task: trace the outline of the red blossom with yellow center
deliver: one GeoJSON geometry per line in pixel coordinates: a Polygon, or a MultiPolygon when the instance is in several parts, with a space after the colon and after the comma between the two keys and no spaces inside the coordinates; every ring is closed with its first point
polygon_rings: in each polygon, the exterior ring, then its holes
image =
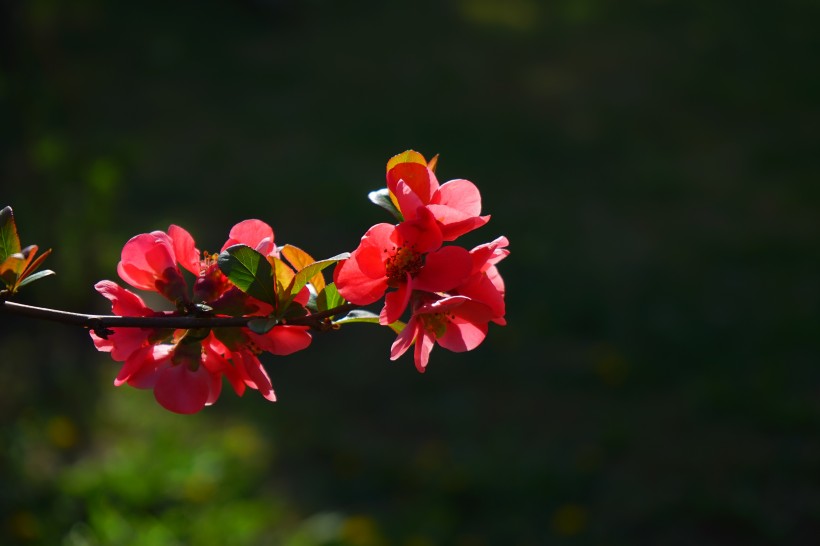
{"type": "Polygon", "coordinates": [[[472,269],[472,260],[468,251],[462,247],[452,246],[441,247],[442,241],[441,232],[433,216],[428,211],[422,211],[416,219],[395,225],[378,224],[369,229],[349,259],[337,266],[334,275],[335,286],[347,300],[358,305],[368,305],[385,296],[385,303],[380,316],[380,323],[389,324],[398,321],[408,304],[413,290],[432,292],[444,292],[456,287],[468,277],[472,269]],[[397,289],[385,294],[388,288],[397,289]]]}

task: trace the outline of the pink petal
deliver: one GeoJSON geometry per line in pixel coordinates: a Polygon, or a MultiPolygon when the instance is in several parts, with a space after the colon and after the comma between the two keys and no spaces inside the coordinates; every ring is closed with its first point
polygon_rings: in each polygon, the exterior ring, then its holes
{"type": "Polygon", "coordinates": [[[434,217],[427,207],[422,207],[417,210],[417,215],[415,219],[402,222],[395,227],[403,240],[402,244],[413,248],[416,252],[425,253],[438,249],[441,245],[443,240],[440,228],[434,217]]]}
{"type": "Polygon", "coordinates": [[[455,246],[447,246],[427,255],[424,266],[414,280],[414,289],[432,292],[445,292],[463,283],[472,270],[472,260],[467,249],[455,246]]]}
{"type": "Polygon", "coordinates": [[[474,323],[457,316],[449,321],[444,335],[438,338],[439,345],[453,352],[462,352],[471,350],[478,346],[485,338],[487,333],[487,323],[474,323]]]}
{"type": "MultiPolygon", "coordinates": [[[[133,353],[147,343],[149,337],[154,331],[150,329],[134,328],[112,328],[113,333],[108,335],[108,340],[102,340],[111,343],[111,348],[107,350],[107,344],[98,345],[95,339],[95,346],[101,351],[110,351],[112,359],[116,361],[124,361],[130,357],[133,353]]],[[[97,338],[93,334],[92,339],[97,338]]]]}
{"type": "MultiPolygon", "coordinates": [[[[488,306],[492,311],[493,317],[503,317],[505,313],[505,306],[503,286],[500,290],[486,273],[479,273],[474,275],[465,283],[458,287],[458,293],[468,297],[472,300],[480,302],[488,306]]],[[[491,269],[495,270],[494,265],[491,269]]]]}
{"type": "Polygon", "coordinates": [[[465,234],[481,227],[488,223],[491,217],[488,214],[487,216],[471,217],[460,221],[456,221],[441,226],[442,236],[445,241],[453,241],[465,234]]]}
{"type": "Polygon", "coordinates": [[[118,266],[118,271],[123,280],[136,288],[156,291],[155,281],[161,277],[166,270],[170,268],[176,269],[176,261],[173,250],[173,244],[169,236],[163,232],[155,231],[150,233],[137,235],[129,240],[122,249],[121,260],[118,266]]]}
{"type": "Polygon", "coordinates": [[[502,236],[491,242],[480,245],[472,249],[470,253],[473,258],[474,264],[474,272],[480,271],[484,271],[492,265],[496,264],[508,256],[510,251],[505,248],[510,244],[506,237],[502,236]]]}
{"type": "Polygon", "coordinates": [[[170,361],[170,358],[173,347],[169,345],[163,345],[159,346],[146,346],[132,353],[126,360],[114,382],[114,386],[119,386],[126,382],[130,385],[136,388],[152,388],[156,379],[155,374],[157,367],[170,361]]]}
{"type": "Polygon", "coordinates": [[[172,241],[176,261],[184,268],[196,276],[200,275],[200,251],[196,249],[194,240],[188,231],[176,225],[171,225],[168,229],[168,234],[172,241]]]}
{"type": "Polygon", "coordinates": [[[400,319],[409,302],[412,291],[411,287],[412,283],[412,278],[408,272],[406,282],[400,283],[396,291],[390,292],[385,296],[385,304],[380,314],[380,324],[384,325],[388,325],[393,323],[400,319]]]}
{"type": "Polygon", "coordinates": [[[112,313],[122,316],[150,316],[154,314],[154,311],[147,307],[142,299],[137,295],[111,281],[103,280],[95,284],[94,287],[99,293],[107,299],[112,302],[112,313]]]}
{"type": "Polygon", "coordinates": [[[396,186],[396,191],[394,194],[398,203],[398,207],[405,220],[413,220],[416,216],[416,211],[425,204],[409,185],[402,180],[399,180],[396,186]]]}
{"type": "Polygon", "coordinates": [[[269,377],[258,358],[249,352],[243,351],[241,360],[243,369],[251,381],[246,381],[250,387],[258,390],[264,398],[272,402],[276,401],[276,397],[269,377]]]}
{"type": "Polygon", "coordinates": [[[243,374],[238,371],[237,367],[231,365],[228,361],[215,347],[221,346],[227,355],[227,350],[211,333],[210,340],[203,343],[203,353],[202,364],[213,374],[217,374],[222,373],[228,380],[237,395],[242,396],[246,388],[243,374]]]}
{"type": "Polygon", "coordinates": [[[287,355],[305,349],[310,345],[312,338],[306,326],[296,326],[283,325],[275,327],[265,334],[261,335],[248,331],[247,334],[262,350],[270,352],[276,355],[287,355]]]}
{"type": "Polygon", "coordinates": [[[236,224],[231,230],[229,234],[229,238],[223,246],[222,251],[231,246],[238,244],[243,244],[253,248],[265,256],[270,255],[275,251],[274,240],[274,233],[271,227],[266,223],[260,220],[254,219],[249,219],[236,224]]]}
{"type": "Polygon", "coordinates": [[[170,366],[161,370],[154,388],[154,396],[159,404],[170,411],[181,414],[193,414],[203,409],[211,395],[212,378],[206,368],[200,366],[193,372],[186,364],[170,366]]]}
{"type": "Polygon", "coordinates": [[[205,405],[207,406],[211,405],[215,403],[221,393],[222,386],[222,382],[221,375],[215,374],[209,374],[210,382],[209,395],[205,405]]]}
{"type": "Polygon", "coordinates": [[[423,374],[429,361],[429,356],[435,343],[435,335],[423,329],[421,329],[420,334],[417,338],[414,350],[414,358],[416,369],[423,374]]]}
{"type": "MultiPolygon", "coordinates": [[[[336,288],[346,300],[357,305],[367,305],[376,301],[381,298],[387,288],[387,279],[384,272],[384,263],[379,261],[382,271],[381,277],[374,277],[362,271],[359,260],[351,258],[337,264],[333,276],[336,288]]],[[[364,263],[377,259],[367,257],[364,263]]],[[[376,265],[368,264],[371,269],[376,265]]]]}
{"type": "Polygon", "coordinates": [[[395,360],[405,353],[409,347],[413,344],[419,329],[420,324],[414,316],[410,320],[404,329],[397,336],[391,347],[390,359],[395,360]]]}
{"type": "Polygon", "coordinates": [[[433,197],[431,202],[432,204],[443,205],[456,210],[467,216],[479,216],[481,212],[481,196],[479,190],[472,182],[462,179],[457,179],[449,181],[441,186],[438,191],[433,197]]]}
{"type": "Polygon", "coordinates": [[[425,204],[429,203],[435,191],[439,189],[439,184],[434,173],[427,166],[412,162],[406,162],[397,164],[387,172],[387,188],[397,196],[397,187],[399,180],[404,181],[423,202],[425,204]]]}

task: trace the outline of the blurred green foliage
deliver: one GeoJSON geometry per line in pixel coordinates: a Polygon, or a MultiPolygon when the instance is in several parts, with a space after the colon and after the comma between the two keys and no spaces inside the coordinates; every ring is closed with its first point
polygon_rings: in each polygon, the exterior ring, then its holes
{"type": "Polygon", "coordinates": [[[820,314],[817,129],[820,123],[816,3],[794,1],[759,7],[710,2],[563,0],[473,0],[339,3],[320,0],[261,0],[149,3],[31,0],[0,5],[0,206],[11,205],[25,241],[56,249],[45,265],[58,273],[22,292],[19,301],[79,311],[107,311],[92,283],[114,277],[121,245],[132,235],[178,223],[193,233],[201,249],[218,250],[235,221],[258,216],[273,225],[278,244],[291,243],[320,258],[353,248],[370,224],[391,219],[367,201],[367,192],[382,186],[386,159],[407,148],[440,155],[439,177],[471,179],[480,187],[491,223],[465,241],[465,247],[507,235],[513,255],[500,266],[508,285],[508,327],[495,328],[479,350],[459,355],[436,349],[427,374],[418,375],[410,359],[388,362],[392,332],[358,324],[318,337],[307,352],[267,362],[280,402],[224,393],[217,405],[192,418],[163,413],[147,392],[111,387],[118,366],[94,350],[84,331],[0,315],[0,480],[0,541],[4,544],[284,544],[288,545],[799,544],[820,535],[820,396],[820,314]]]}

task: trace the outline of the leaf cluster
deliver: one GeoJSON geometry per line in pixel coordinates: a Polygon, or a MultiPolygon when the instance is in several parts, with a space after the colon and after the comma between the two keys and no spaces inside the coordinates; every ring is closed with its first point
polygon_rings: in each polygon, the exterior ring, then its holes
{"type": "Polygon", "coordinates": [[[36,244],[22,247],[11,206],[6,206],[0,212],[0,280],[5,286],[4,295],[14,294],[22,287],[32,282],[54,274],[53,270],[44,270],[37,272],[37,270],[50,253],[51,248],[37,256],[39,248],[36,244]]]}

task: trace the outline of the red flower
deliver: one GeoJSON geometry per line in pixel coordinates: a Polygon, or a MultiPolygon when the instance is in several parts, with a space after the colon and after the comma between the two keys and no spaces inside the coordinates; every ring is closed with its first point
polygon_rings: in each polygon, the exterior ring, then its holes
{"type": "MultiPolygon", "coordinates": [[[[128,241],[123,248],[117,269],[121,278],[133,287],[144,290],[158,292],[176,304],[188,303],[187,286],[177,264],[181,263],[186,269],[192,270],[199,262],[198,253],[193,246],[193,240],[188,232],[176,226],[170,226],[168,234],[160,231],[137,235],[128,241]],[[180,250],[180,257],[175,253],[180,250]]],[[[198,268],[192,273],[199,275],[198,268]]]]}
{"type": "Polygon", "coordinates": [[[452,241],[464,234],[486,224],[491,216],[481,216],[481,198],[479,190],[472,182],[462,179],[455,179],[440,185],[430,164],[417,152],[410,150],[391,158],[387,165],[387,185],[398,208],[406,220],[413,220],[418,216],[420,207],[427,208],[439,224],[444,241],[452,241]]]}
{"type": "Polygon", "coordinates": [[[415,365],[419,372],[425,372],[430,353],[435,343],[451,351],[460,352],[472,350],[486,338],[488,323],[493,317],[493,311],[486,305],[464,296],[454,296],[442,297],[429,294],[421,297],[410,320],[404,329],[397,337],[391,348],[391,360],[395,360],[403,354],[415,343],[414,356],[415,365]]]}
{"type": "MultiPolygon", "coordinates": [[[[111,352],[113,360],[125,362],[115,381],[116,386],[126,383],[137,388],[152,388],[158,402],[165,408],[178,413],[193,413],[214,402],[221,392],[221,377],[225,376],[240,396],[247,387],[258,390],[267,400],[276,401],[270,380],[257,356],[264,351],[284,355],[306,348],[312,339],[306,327],[279,325],[262,335],[253,333],[248,328],[225,328],[204,334],[197,330],[145,328],[116,328],[104,339],[92,332],[91,337],[99,351],[111,352]]],[[[121,277],[134,287],[158,292],[174,301],[182,311],[191,301],[179,265],[196,276],[193,292],[194,301],[214,309],[217,313],[230,311],[240,315],[264,315],[271,311],[270,306],[246,295],[233,286],[217,267],[216,255],[200,255],[190,234],[182,228],[171,225],[167,234],[159,231],[136,236],[126,243],[118,269],[121,277]]],[[[148,308],[140,297],[110,281],[100,281],[94,288],[112,302],[112,310],[116,315],[149,317],[175,314],[158,312],[148,308]]],[[[234,226],[223,248],[237,244],[246,244],[267,255],[276,254],[272,228],[258,220],[247,220],[234,226]]],[[[294,300],[304,304],[310,295],[305,289],[294,300]]]]}
{"type": "Polygon", "coordinates": [[[456,246],[441,247],[441,232],[431,213],[422,207],[415,219],[403,222],[396,226],[388,224],[378,224],[369,229],[348,260],[339,264],[334,273],[334,283],[344,298],[357,305],[366,305],[379,300],[388,288],[397,288],[388,294],[379,320],[384,324],[389,324],[398,320],[409,302],[412,291],[443,292],[454,288],[464,281],[472,270],[472,260],[467,250],[456,246]]]}
{"type": "Polygon", "coordinates": [[[135,388],[153,389],[155,398],[160,405],[174,413],[189,414],[194,413],[215,402],[221,391],[221,379],[224,372],[227,376],[235,375],[229,364],[208,346],[207,342],[186,340],[189,331],[177,330],[183,333],[171,343],[153,344],[146,345],[134,352],[129,356],[114,382],[116,387],[126,383],[135,388]]]}
{"type": "Polygon", "coordinates": [[[478,246],[469,252],[473,262],[473,268],[469,277],[451,293],[466,296],[475,301],[481,302],[489,307],[493,313],[492,321],[501,325],[505,325],[505,287],[504,282],[495,265],[509,255],[509,251],[505,248],[510,244],[506,237],[502,236],[491,242],[478,246]]]}

